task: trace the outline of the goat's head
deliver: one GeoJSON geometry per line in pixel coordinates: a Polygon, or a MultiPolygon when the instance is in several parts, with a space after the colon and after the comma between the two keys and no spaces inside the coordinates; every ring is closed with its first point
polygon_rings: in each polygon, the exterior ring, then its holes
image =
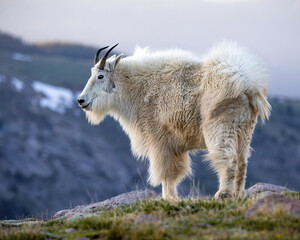
{"type": "Polygon", "coordinates": [[[91,76],[81,94],[79,95],[78,100],[79,106],[86,112],[89,119],[91,123],[97,123],[101,121],[91,119],[90,115],[103,115],[105,111],[110,110],[107,108],[110,108],[109,103],[111,103],[111,99],[115,92],[115,84],[112,77],[115,69],[118,64],[123,56],[123,54],[117,55],[119,56],[113,55],[112,57],[108,58],[109,53],[119,44],[116,44],[108,50],[101,60],[99,62],[99,56],[101,51],[109,47],[108,46],[98,50],[95,56],[94,62],[94,66],[91,70],[91,76]]]}

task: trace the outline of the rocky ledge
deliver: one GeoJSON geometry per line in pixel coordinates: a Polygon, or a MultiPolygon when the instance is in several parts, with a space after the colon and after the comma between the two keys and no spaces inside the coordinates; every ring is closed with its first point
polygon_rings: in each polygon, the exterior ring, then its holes
{"type": "MultiPolygon", "coordinates": [[[[300,200],[291,199],[283,194],[294,191],[292,191],[286,187],[278,186],[266,183],[258,183],[247,189],[244,193],[244,197],[253,198],[257,198],[257,202],[246,212],[246,217],[250,217],[262,211],[261,209],[264,209],[264,211],[268,211],[273,208],[280,207],[287,212],[291,213],[294,215],[298,216],[300,212],[300,200]]],[[[160,195],[152,190],[147,189],[143,191],[139,190],[121,194],[117,196],[110,199],[104,201],[91,204],[78,206],[73,209],[68,209],[59,211],[52,217],[55,219],[64,219],[71,220],[76,219],[82,217],[87,217],[101,214],[102,211],[123,206],[126,206],[137,203],[143,200],[150,199],[160,198],[160,195]]]]}
{"type": "Polygon", "coordinates": [[[246,211],[245,216],[247,218],[255,217],[258,214],[264,214],[276,211],[279,211],[286,214],[296,216],[294,217],[300,218],[300,200],[298,199],[293,199],[287,196],[280,194],[273,193],[262,198],[257,200],[258,201],[254,204],[246,211]]]}
{"type": "Polygon", "coordinates": [[[277,186],[272,184],[266,183],[258,183],[248,188],[250,189],[245,190],[243,194],[244,197],[253,197],[257,198],[264,197],[271,194],[275,193],[282,194],[286,192],[292,192],[291,190],[285,187],[281,186],[277,186]]]}
{"type": "Polygon", "coordinates": [[[87,205],[82,205],[78,206],[73,209],[68,209],[59,211],[54,214],[53,218],[70,219],[74,219],[82,217],[86,217],[94,215],[100,215],[103,210],[107,210],[123,206],[128,206],[139,202],[143,200],[150,199],[158,198],[160,197],[156,192],[152,190],[147,189],[143,191],[141,190],[127,192],[129,193],[124,193],[110,199],[100,202],[94,203],[87,205]]]}

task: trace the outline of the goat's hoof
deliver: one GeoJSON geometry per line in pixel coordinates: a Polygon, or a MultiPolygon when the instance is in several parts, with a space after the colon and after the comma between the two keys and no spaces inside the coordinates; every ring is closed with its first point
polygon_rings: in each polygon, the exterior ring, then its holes
{"type": "Polygon", "coordinates": [[[225,191],[219,191],[215,194],[214,198],[217,199],[222,199],[220,200],[232,198],[234,196],[230,193],[225,191]]]}
{"type": "Polygon", "coordinates": [[[242,198],[243,196],[244,198],[244,190],[236,193],[236,197],[242,198]]]}
{"type": "Polygon", "coordinates": [[[164,199],[164,200],[172,204],[176,204],[180,199],[177,197],[166,197],[162,199],[164,199]]]}

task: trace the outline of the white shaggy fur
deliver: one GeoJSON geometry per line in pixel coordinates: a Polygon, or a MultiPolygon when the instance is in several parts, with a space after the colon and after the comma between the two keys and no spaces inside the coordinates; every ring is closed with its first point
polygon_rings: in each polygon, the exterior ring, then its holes
{"type": "Polygon", "coordinates": [[[244,188],[246,173],[247,161],[252,134],[259,114],[263,122],[269,116],[271,107],[267,100],[267,77],[263,65],[252,56],[244,49],[233,43],[224,43],[211,50],[209,54],[202,59],[197,58],[190,53],[180,50],[172,50],[155,52],[151,53],[148,49],[137,48],[133,56],[127,57],[122,59],[121,55],[112,57],[107,60],[104,71],[99,69],[99,63],[92,68],[92,75],[79,98],[85,99],[84,110],[90,123],[99,124],[108,113],[119,121],[125,131],[129,135],[133,152],[135,156],[149,159],[149,182],[155,186],[162,184],[163,198],[174,202],[177,198],[177,185],[186,176],[191,174],[189,152],[198,149],[204,149],[208,151],[207,158],[218,174],[219,180],[219,189],[215,197],[220,198],[240,195],[244,188]],[[105,75],[102,80],[97,79],[100,74],[105,75]]]}

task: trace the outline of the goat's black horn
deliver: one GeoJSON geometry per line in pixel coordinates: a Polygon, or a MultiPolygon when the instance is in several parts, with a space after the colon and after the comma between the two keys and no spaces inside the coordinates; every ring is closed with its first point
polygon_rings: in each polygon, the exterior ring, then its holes
{"type": "Polygon", "coordinates": [[[101,60],[99,67],[99,69],[104,70],[105,63],[109,54],[119,43],[117,43],[117,44],[110,48],[106,53],[101,60]]]}
{"type": "Polygon", "coordinates": [[[100,48],[97,52],[94,59],[94,65],[96,65],[96,64],[99,60],[99,56],[101,51],[109,47],[110,46],[105,46],[107,47],[100,48]]]}

